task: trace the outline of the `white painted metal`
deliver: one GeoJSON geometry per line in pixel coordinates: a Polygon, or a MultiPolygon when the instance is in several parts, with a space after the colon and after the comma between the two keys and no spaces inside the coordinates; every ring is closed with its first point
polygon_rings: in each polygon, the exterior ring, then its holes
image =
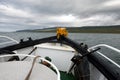
{"type": "MultiPolygon", "coordinates": [[[[107,80],[107,78],[103,75],[101,75],[103,74],[99,72],[101,71],[99,71],[91,64],[90,63],[90,68],[91,78],[90,76],[91,80],[107,80]],[[96,76],[96,77],[95,78],[95,76],[96,76]]],[[[120,50],[114,47],[104,44],[98,44],[100,45],[96,45],[94,46],[89,48],[88,51],[94,50],[99,47],[106,47],[110,49],[119,53],[120,53],[120,50]]],[[[96,51],[97,53],[109,61],[113,64],[117,66],[119,69],[120,67],[120,65],[118,64],[114,61],[108,57],[106,56],[102,53],[98,51],[96,51]]]]}
{"type": "MultiPolygon", "coordinates": [[[[17,54],[29,54],[34,48],[32,45],[31,47],[27,47],[22,49],[20,49],[13,51],[17,54]]],[[[22,59],[25,57],[23,56],[18,57],[21,59],[22,59]]],[[[34,52],[30,55],[34,55],[35,52],[34,52]]],[[[28,58],[27,57],[27,59],[28,59],[28,58]]]]}
{"type": "MultiPolygon", "coordinates": [[[[10,62],[0,63],[0,71],[1,71],[0,75],[0,79],[3,80],[25,80],[25,78],[29,72],[29,71],[31,67],[31,62],[21,61],[22,62],[16,61],[12,61],[14,62],[10,62]]],[[[53,80],[57,80],[57,75],[51,70],[45,66],[37,63],[37,65],[36,63],[33,69],[32,73],[30,77],[30,80],[51,80],[49,79],[53,80]]]]}
{"type": "MultiPolygon", "coordinates": [[[[41,44],[26,48],[17,50],[16,51],[17,54],[9,55],[4,55],[0,56],[1,59],[1,57],[14,56],[12,55],[27,56],[32,58],[36,57],[34,56],[35,55],[38,55],[42,57],[46,57],[47,56],[51,58],[52,59],[52,63],[48,61],[43,58],[40,58],[40,60],[43,60],[47,62],[52,66],[53,66],[57,73],[57,79],[57,80],[60,80],[60,74],[58,70],[58,69],[62,71],[68,71],[70,66],[71,66],[71,59],[75,54],[75,50],[69,46],[68,46],[64,44],[62,46],[58,43],[43,43],[45,44],[41,44]],[[31,50],[35,47],[37,47],[37,50],[34,52],[33,52],[34,55],[29,55],[25,55],[27,54],[31,51],[33,51],[31,50]]],[[[91,63],[90,65],[90,80],[107,80],[103,74],[102,76],[102,73],[97,70],[91,63]]],[[[110,46],[105,44],[100,44],[89,48],[88,50],[93,50],[98,47],[106,47],[119,53],[120,53],[120,50],[115,48],[115,47],[110,46]]],[[[101,56],[105,58],[115,65],[120,68],[120,65],[115,62],[100,52],[98,50],[97,53],[101,55],[101,56]]],[[[6,38],[10,40],[13,40],[8,42],[2,43],[0,43],[0,45],[8,44],[9,43],[14,42],[19,43],[19,42],[9,37],[5,36],[0,36],[1,37],[6,38]]],[[[7,65],[5,64],[4,63],[2,69],[0,65],[0,71],[5,70],[4,67],[4,65],[7,65]]],[[[45,70],[46,70],[46,67],[44,68],[44,67],[40,69],[45,70]]],[[[9,67],[12,64],[13,65],[12,63],[8,63],[9,67]]],[[[5,75],[1,75],[0,73],[0,79],[3,76],[5,75]]],[[[25,64],[23,62],[22,65],[24,65],[26,64],[28,66],[25,62],[25,64]]],[[[28,68],[23,71],[27,71],[27,69],[30,69],[28,68]]],[[[52,73],[48,73],[53,75],[55,74],[52,73]]],[[[20,57],[21,60],[24,57],[20,57]]],[[[36,72],[37,71],[39,70],[37,68],[36,72]]],[[[56,80],[56,79],[52,79],[52,80],[56,80]]],[[[14,79],[11,79],[11,80],[15,80],[14,79]]],[[[37,72],[38,75],[39,72],[37,72]]],[[[11,70],[12,72],[12,67],[11,70]]],[[[16,80],[17,80],[19,79],[15,79],[16,80]]],[[[1,62],[0,64],[1,66],[1,62]]],[[[47,72],[49,72],[48,70],[47,72]]],[[[25,73],[27,72],[23,72],[25,73]]],[[[16,62],[15,63],[16,65],[16,62]]],[[[14,71],[14,68],[13,69],[14,71]]]]}
{"type": "Polygon", "coordinates": [[[71,51],[69,52],[74,51],[76,51],[74,49],[69,46],[68,46],[64,44],[61,45],[60,43],[42,43],[44,44],[39,44],[34,46],[34,47],[38,47],[48,49],[60,50],[67,51],[71,51]]]}
{"type": "Polygon", "coordinates": [[[6,41],[8,42],[4,42],[0,43],[0,45],[5,45],[6,44],[13,43],[13,41],[6,41]]]}
{"type": "MultiPolygon", "coordinates": [[[[98,47],[106,47],[119,53],[120,53],[120,50],[114,47],[104,44],[100,44],[89,48],[88,50],[91,51],[89,50],[93,50],[98,47]]],[[[98,51],[96,51],[96,52],[109,61],[115,65],[120,68],[120,65],[118,64],[114,61],[108,57],[106,56],[102,53],[98,51]]]]}
{"type": "Polygon", "coordinates": [[[0,37],[9,39],[10,40],[14,42],[19,43],[18,41],[14,39],[7,36],[1,36],[0,34],[0,37]]]}
{"type": "MultiPolygon", "coordinates": [[[[18,78],[18,74],[14,74],[17,72],[14,70],[20,70],[17,68],[22,67],[24,68],[22,68],[23,70],[24,71],[20,73],[23,77],[20,78],[24,78],[24,75],[23,74],[27,72],[23,72],[26,71],[28,71],[29,67],[33,64],[30,62],[29,64],[27,61],[27,63],[23,61],[15,61],[14,63],[14,61],[9,63],[5,62],[1,62],[0,65],[0,72],[1,70],[0,78],[3,80],[5,79],[6,80],[25,80],[23,79],[16,79],[18,78]],[[2,72],[3,70],[4,72],[3,73],[5,74],[2,74],[2,72]],[[14,75],[14,79],[12,78],[14,75]],[[2,77],[6,77],[4,78],[2,79],[2,77]],[[8,75],[8,79],[7,77],[8,75]]],[[[39,58],[40,60],[48,62],[56,71],[57,72],[57,76],[54,71],[51,70],[45,66],[41,66],[41,65],[37,63],[36,65],[37,65],[35,69],[33,71],[33,76],[31,76],[31,80],[38,80],[38,79],[41,80],[51,80],[49,79],[54,80],[60,80],[60,74],[56,66],[52,63],[48,61],[43,58],[39,58]],[[42,78],[40,78],[40,75],[42,75],[42,78]],[[52,77],[52,78],[49,77],[53,76],[52,77]],[[37,79],[36,78],[37,75],[37,79]],[[44,74],[45,73],[47,74],[44,74]]],[[[0,58],[11,56],[27,56],[32,58],[36,57],[33,55],[19,54],[13,54],[11,55],[1,55],[0,58]]]]}
{"type": "MultiPolygon", "coordinates": [[[[64,45],[60,46],[60,44],[50,43],[43,43],[45,44],[40,44],[33,47],[37,47],[37,50],[32,54],[37,55],[44,57],[48,56],[52,59],[52,63],[54,63],[56,65],[58,69],[64,71],[68,71],[71,64],[71,59],[75,54],[75,50],[72,48],[66,45],[64,45]]],[[[105,76],[100,72],[91,64],[90,65],[90,80],[107,80],[105,76]]],[[[107,59],[117,66],[119,67],[119,65],[109,58],[101,53],[97,51],[98,53],[99,54],[107,59]]],[[[88,49],[89,50],[93,49],[91,50],[93,50],[97,47],[103,46],[107,46],[107,47],[111,48],[111,47],[105,44],[102,44],[95,46],[88,49]]],[[[32,46],[30,51],[30,48],[28,51],[27,48],[26,49],[22,49],[19,51],[17,52],[21,53],[20,52],[24,53],[24,51],[28,52],[29,51],[30,52],[33,48],[32,46]]],[[[112,47],[112,49],[117,50],[115,51],[119,52],[117,49],[112,47]]]]}
{"type": "Polygon", "coordinates": [[[94,49],[98,47],[106,47],[119,53],[120,53],[120,50],[114,47],[110,46],[106,44],[99,44],[97,45],[96,45],[92,47],[89,48],[89,50],[92,49],[94,49]]]}
{"type": "Polygon", "coordinates": [[[63,44],[62,46],[58,43],[45,43],[43,44],[38,45],[34,46],[38,48],[37,49],[35,52],[35,55],[38,55],[44,57],[48,56],[49,57],[52,59],[52,63],[54,63],[57,67],[59,70],[64,71],[68,71],[70,66],[71,66],[71,61],[72,57],[76,54],[74,52],[76,51],[72,48],[68,46],[63,44]]]}
{"type": "Polygon", "coordinates": [[[96,52],[106,59],[115,65],[119,68],[120,68],[120,65],[118,64],[114,61],[100,52],[98,51],[96,52]]]}

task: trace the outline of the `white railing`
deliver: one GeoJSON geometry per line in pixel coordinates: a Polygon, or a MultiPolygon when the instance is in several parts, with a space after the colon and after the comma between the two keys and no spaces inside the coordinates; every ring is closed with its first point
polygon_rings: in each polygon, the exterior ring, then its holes
{"type": "MultiPolygon", "coordinates": [[[[105,47],[116,52],[120,53],[120,50],[114,47],[110,46],[106,44],[100,44],[93,46],[88,49],[90,52],[90,50],[94,50],[99,47],[105,47]]],[[[96,51],[96,52],[109,61],[115,65],[120,68],[120,65],[108,57],[106,56],[102,53],[98,51],[96,51]]]]}
{"type": "Polygon", "coordinates": [[[18,41],[14,39],[7,36],[1,36],[0,34],[0,38],[5,38],[9,40],[11,41],[9,41],[0,43],[0,45],[3,45],[15,42],[16,43],[20,43],[18,41]]]}

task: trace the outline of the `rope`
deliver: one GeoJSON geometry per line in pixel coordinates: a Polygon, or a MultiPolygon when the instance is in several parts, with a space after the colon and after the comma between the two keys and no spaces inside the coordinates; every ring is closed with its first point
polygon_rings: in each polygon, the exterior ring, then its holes
{"type": "Polygon", "coordinates": [[[28,74],[25,79],[25,80],[29,80],[30,77],[34,66],[35,64],[36,59],[40,57],[41,56],[36,56],[33,60],[31,68],[28,74]]]}
{"type": "MultiPolygon", "coordinates": [[[[38,48],[36,47],[29,53],[27,54],[30,55],[38,48]]],[[[21,60],[21,61],[25,60],[28,56],[27,56],[22,59],[21,60]]]]}

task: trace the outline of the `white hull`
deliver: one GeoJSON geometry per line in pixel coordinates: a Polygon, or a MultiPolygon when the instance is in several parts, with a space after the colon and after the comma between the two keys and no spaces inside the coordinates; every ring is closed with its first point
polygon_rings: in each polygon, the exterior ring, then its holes
{"type": "MultiPolygon", "coordinates": [[[[29,72],[29,71],[31,67],[31,62],[25,61],[24,62],[20,61],[22,62],[18,61],[19,62],[15,61],[13,62],[0,63],[0,71],[3,73],[0,73],[0,76],[1,80],[25,80],[25,78],[29,72]]],[[[57,76],[53,71],[48,68],[46,68],[46,66],[40,64],[36,64],[34,68],[30,77],[31,77],[30,80],[39,80],[37,79],[43,80],[47,80],[52,79],[53,80],[57,80],[57,76]],[[45,74],[47,75],[44,75],[45,74]]]]}
{"type": "Polygon", "coordinates": [[[29,59],[30,60],[18,61],[13,61],[1,62],[0,65],[0,72],[1,70],[0,76],[0,80],[60,80],[60,74],[56,66],[50,62],[41,57],[36,58],[36,56],[32,55],[18,54],[12,54],[10,55],[4,55],[0,56],[0,58],[6,58],[16,56],[26,57],[26,55],[29,59]],[[54,71],[50,68],[49,68],[45,65],[40,62],[43,61],[44,61],[51,65],[52,68],[53,66],[54,71]],[[35,64],[32,63],[34,63],[34,59],[35,61],[35,64]],[[37,59],[35,60],[35,58],[37,59]],[[29,75],[29,79],[28,77],[29,75]]]}
{"type": "MultiPolygon", "coordinates": [[[[76,54],[77,54],[75,50],[72,48],[66,45],[62,45],[61,47],[61,45],[57,43],[58,44],[54,43],[46,43],[42,44],[36,45],[35,46],[23,49],[17,50],[17,53],[26,54],[28,54],[28,50],[29,52],[32,51],[33,48],[37,47],[37,49],[31,54],[36,55],[38,55],[42,57],[44,57],[48,56],[52,59],[52,63],[56,65],[56,66],[60,71],[64,71],[68,72],[68,71],[71,66],[71,64],[73,64],[71,60],[72,57],[76,54]]],[[[86,75],[83,76],[90,76],[90,80],[107,80],[102,73],[97,70],[91,63],[89,63],[90,65],[90,74],[86,75]]],[[[74,73],[72,70],[73,74],[74,74],[74,73]]],[[[83,77],[82,75],[81,77],[83,77]]]]}
{"type": "MultiPolygon", "coordinates": [[[[101,49],[98,47],[105,47],[117,52],[120,53],[120,50],[113,47],[105,44],[101,44],[88,48],[87,45],[79,44],[66,37],[67,35],[67,34],[66,30],[62,29],[58,29],[57,34],[57,36],[53,36],[41,39],[32,40],[30,37],[28,41],[24,41],[21,39],[20,43],[15,40],[8,37],[2,36],[0,36],[0,37],[4,37],[9,39],[17,43],[17,44],[14,45],[1,48],[0,53],[3,54],[10,54],[9,57],[4,56],[6,55],[1,55],[0,58],[0,72],[1,70],[0,76],[0,80],[24,80],[25,77],[23,76],[30,71],[27,70],[30,65],[28,62],[27,64],[23,61],[31,61],[31,58],[29,57],[35,58],[35,56],[39,56],[44,57],[37,61],[36,60],[37,65],[38,65],[33,72],[31,76],[30,80],[40,80],[40,76],[41,76],[41,80],[60,80],[61,78],[60,76],[61,72],[65,73],[65,75],[71,75],[66,73],[72,73],[73,78],[74,76],[74,80],[76,80],[75,78],[77,78],[79,80],[107,80],[106,77],[111,80],[120,80],[120,74],[119,76],[120,70],[120,65],[118,64],[114,61],[97,50],[101,49]],[[14,56],[14,60],[15,59],[21,62],[20,63],[16,61],[15,63],[13,60],[13,59],[12,60],[14,62],[8,62],[13,56],[12,54],[16,54],[14,56]],[[68,45],[57,43],[53,43],[54,42],[58,41],[56,42],[62,42],[62,41],[68,44],[68,45]],[[50,57],[48,58],[52,60],[51,62],[47,60],[43,59],[46,57],[50,57]],[[50,66],[45,65],[45,63],[43,65],[42,60],[43,62],[47,62],[50,66]],[[22,65],[24,69],[21,69],[20,68],[21,72],[18,67],[21,67],[22,65]],[[89,53],[94,53],[95,52],[98,54],[91,54],[89,53]],[[21,73],[20,74],[16,74],[16,72],[19,72],[21,73]],[[50,42],[53,41],[52,43],[46,43],[46,42],[50,42]],[[19,53],[21,55],[23,55],[18,57],[19,53]],[[16,62],[17,63],[19,64],[17,66],[16,62]],[[12,72],[13,70],[13,74],[11,74],[12,72]],[[73,48],[69,47],[72,46],[73,48]],[[26,71],[28,72],[24,72],[24,71],[26,71]],[[40,68],[41,65],[41,70],[40,68]],[[43,70],[45,71],[40,71],[43,70]],[[72,58],[72,62],[71,60],[72,58]]],[[[6,43],[0,43],[3,45],[6,43]]],[[[34,60],[35,59],[32,59],[32,63],[34,60]]],[[[10,42],[5,42],[8,43],[12,43],[10,42]]],[[[29,80],[30,79],[25,79],[25,80],[29,80]]]]}

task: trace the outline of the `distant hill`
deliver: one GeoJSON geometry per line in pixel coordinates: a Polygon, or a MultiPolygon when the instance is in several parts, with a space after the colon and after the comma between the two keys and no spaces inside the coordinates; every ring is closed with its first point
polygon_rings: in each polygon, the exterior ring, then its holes
{"type": "MultiPolygon", "coordinates": [[[[67,28],[68,32],[73,33],[120,33],[120,25],[115,25],[113,26],[91,26],[77,27],[65,27],[67,28]]],[[[53,27],[51,28],[38,29],[32,30],[26,30],[16,31],[19,32],[56,32],[56,28],[58,27],[53,27]]]]}

